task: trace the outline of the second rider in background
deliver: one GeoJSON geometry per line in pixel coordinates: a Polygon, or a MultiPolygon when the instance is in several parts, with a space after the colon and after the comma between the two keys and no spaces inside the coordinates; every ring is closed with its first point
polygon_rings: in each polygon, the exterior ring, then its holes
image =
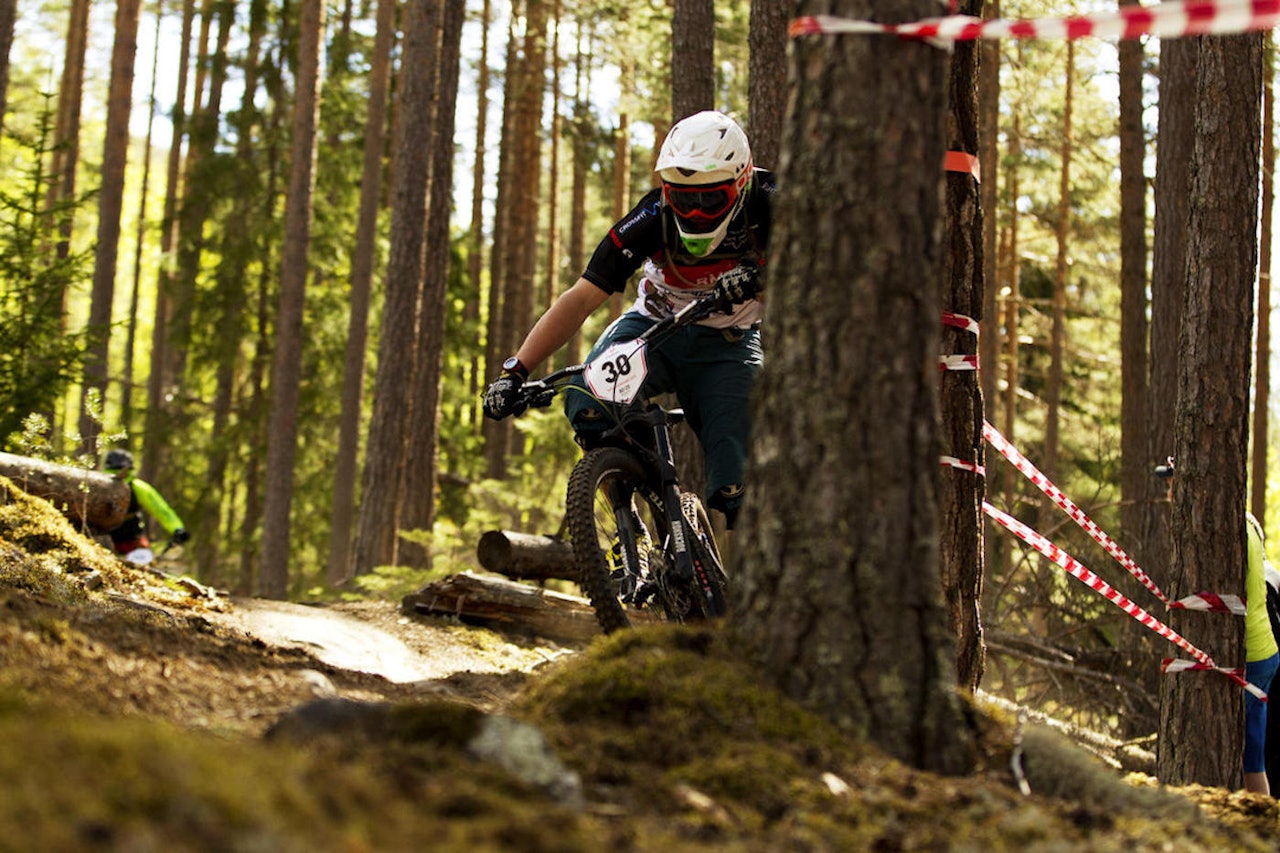
{"type": "MultiPolygon", "coordinates": [[[[590,351],[588,361],[613,344],[634,339],[661,318],[714,291],[723,311],[681,330],[649,349],[649,373],[643,390],[650,396],[674,391],[703,447],[706,459],[707,506],[722,512],[731,530],[743,499],[743,477],[750,430],[750,391],[764,358],[759,329],[762,314],[758,274],[765,261],[777,180],[770,171],[754,168],[747,137],[737,123],[722,113],[705,110],[675,123],[662,145],[655,169],[661,181],[601,240],[581,278],[544,313],[483,395],[485,415],[498,420],[516,413],[519,390],[531,371],[566,343],[611,294],[623,292],[631,275],[642,269],[637,299],[631,308],[606,329],[590,351]]],[[[566,395],[566,411],[580,444],[587,448],[613,422],[605,406],[582,390],[566,395]]]]}

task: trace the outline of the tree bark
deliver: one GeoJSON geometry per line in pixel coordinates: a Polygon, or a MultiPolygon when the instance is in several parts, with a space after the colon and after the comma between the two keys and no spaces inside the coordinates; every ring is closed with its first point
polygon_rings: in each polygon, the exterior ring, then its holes
{"type": "Polygon", "coordinates": [[[432,139],[433,116],[432,99],[437,70],[441,0],[410,0],[405,10],[403,71],[399,80],[400,113],[395,133],[395,155],[390,249],[372,419],[369,426],[353,555],[353,574],[364,574],[379,566],[396,564],[405,467],[406,437],[411,413],[419,307],[422,299],[431,149],[424,141],[432,139]]]}
{"type": "Polygon", "coordinates": [[[787,89],[786,68],[787,27],[794,3],[775,0],[751,0],[748,41],[749,49],[748,111],[749,117],[746,130],[751,143],[753,158],[757,166],[775,171],[779,168],[783,121],[787,89]]]}
{"type": "MultiPolygon", "coordinates": [[[[141,0],[117,0],[106,127],[98,202],[97,236],[92,290],[88,324],[90,343],[85,356],[82,395],[95,387],[106,401],[110,334],[121,226],[125,173],[127,162],[134,71],[141,0]]],[[[96,455],[96,432],[102,428],[82,402],[80,409],[80,435],[84,452],[96,455]]]]}
{"type": "Polygon", "coordinates": [[[0,452],[0,476],[7,477],[16,486],[31,495],[48,500],[76,525],[90,527],[102,533],[118,526],[125,520],[131,500],[131,490],[126,482],[101,472],[0,452]]]}
{"type": "MultiPolygon", "coordinates": [[[[976,690],[985,666],[980,610],[983,581],[983,477],[964,470],[946,467],[939,482],[941,576],[950,627],[956,641],[956,683],[970,691],[976,690]]],[[[951,171],[946,177],[946,251],[943,256],[943,280],[942,309],[981,322],[984,310],[983,215],[980,184],[973,174],[951,171]]],[[[940,395],[943,452],[982,465],[985,461],[983,396],[976,371],[956,371],[943,374],[940,395]]],[[[951,54],[947,141],[950,150],[977,156],[979,144],[978,65],[980,48],[973,42],[957,42],[951,54]]],[[[943,327],[943,353],[978,354],[979,336],[954,327],[943,327]]],[[[982,0],[967,0],[957,13],[980,16],[982,0]]]]}
{"type": "Polygon", "coordinates": [[[713,0],[674,0],[671,49],[672,107],[673,122],[697,112],[715,108],[714,46],[715,42],[715,13],[713,0]]]}
{"type": "Polygon", "coordinates": [[[385,133],[392,49],[397,35],[395,22],[396,0],[379,0],[376,16],[376,28],[369,85],[370,91],[363,155],[360,202],[352,262],[347,341],[345,349],[342,400],[339,428],[339,442],[335,460],[334,491],[326,581],[331,586],[339,586],[351,577],[350,557],[359,446],[359,434],[364,392],[365,355],[368,341],[368,316],[372,293],[373,268],[376,254],[377,222],[382,199],[385,133]]]}
{"type": "Polygon", "coordinates": [[[272,372],[260,577],[262,597],[284,599],[288,589],[291,533],[290,524],[296,450],[298,403],[301,379],[302,325],[306,282],[308,274],[307,252],[310,243],[318,110],[319,64],[325,12],[323,0],[303,0],[300,6],[298,56],[298,77],[291,125],[291,161],[280,272],[280,291],[272,372]]]}
{"type": "Polygon", "coordinates": [[[1274,135],[1274,87],[1275,37],[1273,31],[1265,34],[1263,62],[1262,188],[1257,309],[1257,324],[1254,362],[1256,371],[1254,389],[1252,438],[1251,511],[1265,531],[1268,475],[1270,374],[1271,276],[1274,194],[1274,173],[1276,158],[1274,135]]]}
{"type": "MultiPolygon", "coordinates": [[[[772,346],[757,386],[749,481],[761,486],[749,492],[734,567],[733,638],[768,681],[914,767],[961,774],[973,766],[972,737],[963,721],[955,688],[954,649],[942,600],[938,540],[938,391],[940,240],[945,124],[946,62],[943,53],[918,41],[824,37],[796,41],[791,72],[798,83],[786,121],[781,191],[771,243],[772,282],[789,298],[768,301],[766,321],[772,346]],[[813,281],[841,281],[842,287],[811,288],[813,281]]],[[[800,2],[800,14],[822,12],[887,22],[916,20],[937,13],[930,1],[828,2],[800,2]]]]}
{"type": "MultiPolygon", "coordinates": [[[[1173,580],[1169,594],[1175,598],[1198,591],[1242,594],[1247,558],[1245,526],[1249,391],[1256,242],[1240,236],[1257,234],[1262,35],[1254,34],[1197,40],[1199,77],[1194,105],[1195,141],[1192,153],[1186,276],[1188,286],[1179,341],[1180,355],[1175,433],[1176,476],[1173,493],[1173,580]]],[[[1158,774],[1164,783],[1238,787],[1242,779],[1243,691],[1222,677],[1193,672],[1164,679],[1161,691],[1161,736],[1158,748],[1158,774]],[[1208,720],[1234,724],[1206,725],[1208,720]]],[[[1222,666],[1235,667],[1245,663],[1243,621],[1220,615],[1171,611],[1171,627],[1192,638],[1222,666]]]]}

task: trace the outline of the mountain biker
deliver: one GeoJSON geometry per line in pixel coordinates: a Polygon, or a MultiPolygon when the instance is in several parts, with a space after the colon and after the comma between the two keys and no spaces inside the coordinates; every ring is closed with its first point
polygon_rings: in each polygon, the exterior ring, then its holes
{"type": "Polygon", "coordinates": [[[154,557],[147,534],[147,515],[154,516],[170,536],[171,543],[181,545],[191,538],[181,519],[154,487],[134,475],[134,458],[128,450],[118,449],[109,450],[104,459],[103,469],[130,484],[131,496],[127,517],[121,524],[109,532],[115,553],[122,556],[126,561],[140,565],[150,565],[154,557]]]}
{"type": "MultiPolygon", "coordinates": [[[[541,317],[483,394],[484,413],[495,420],[519,413],[519,390],[531,371],[563,345],[611,294],[623,292],[629,278],[639,270],[638,297],[630,309],[607,328],[592,348],[588,361],[615,343],[634,339],[657,321],[705,295],[714,294],[722,310],[648,348],[649,373],[644,388],[647,395],[675,392],[704,450],[706,459],[707,505],[722,512],[731,530],[743,498],[743,476],[749,433],[749,395],[764,358],[759,329],[762,313],[758,273],[765,263],[776,185],[774,173],[754,167],[747,137],[735,121],[721,112],[705,111],[684,118],[672,127],[661,147],[655,170],[661,181],[600,242],[581,277],[541,317]]],[[[592,398],[580,383],[565,398],[566,413],[581,445],[589,449],[610,423],[609,405],[592,398]]]]}

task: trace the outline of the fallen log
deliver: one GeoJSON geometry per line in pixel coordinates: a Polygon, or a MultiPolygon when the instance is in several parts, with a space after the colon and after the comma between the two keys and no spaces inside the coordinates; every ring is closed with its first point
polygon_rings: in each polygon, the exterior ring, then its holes
{"type": "Polygon", "coordinates": [[[49,501],[73,523],[81,527],[87,526],[97,532],[106,532],[120,525],[127,515],[131,497],[131,490],[127,483],[103,472],[0,452],[0,476],[6,477],[16,486],[29,494],[49,501]]]}
{"type": "Polygon", "coordinates": [[[508,630],[513,629],[549,638],[577,641],[587,640],[599,633],[599,627],[589,602],[585,599],[505,579],[464,572],[448,576],[404,597],[401,606],[406,611],[430,615],[455,617],[467,623],[508,630]]]}
{"type": "Polygon", "coordinates": [[[477,558],[484,569],[518,580],[522,579],[535,580],[559,579],[577,581],[579,575],[575,569],[571,545],[562,539],[513,531],[495,530],[486,532],[481,536],[477,546],[477,558]]]}

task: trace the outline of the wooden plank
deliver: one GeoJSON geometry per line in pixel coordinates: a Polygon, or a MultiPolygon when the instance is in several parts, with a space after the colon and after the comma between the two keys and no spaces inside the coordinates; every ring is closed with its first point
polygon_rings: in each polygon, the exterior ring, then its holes
{"type": "Polygon", "coordinates": [[[131,497],[131,490],[127,483],[103,472],[0,452],[0,476],[6,477],[17,487],[36,497],[46,499],[78,526],[87,525],[97,532],[106,532],[120,525],[127,515],[131,497]]]}

